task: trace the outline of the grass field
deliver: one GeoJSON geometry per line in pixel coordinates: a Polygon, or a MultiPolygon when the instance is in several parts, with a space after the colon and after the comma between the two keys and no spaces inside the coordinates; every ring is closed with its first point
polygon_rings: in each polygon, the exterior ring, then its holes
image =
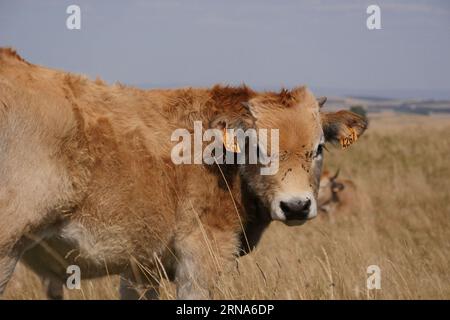
{"type": "MultiPolygon", "coordinates": [[[[450,117],[381,114],[371,117],[370,127],[361,140],[346,152],[331,147],[324,164],[332,171],[341,167],[341,176],[352,180],[357,184],[360,200],[350,212],[337,212],[333,217],[319,217],[299,227],[289,227],[273,222],[257,249],[249,255],[240,259],[235,270],[223,275],[215,293],[215,298],[236,299],[450,299],[450,117]],[[381,270],[381,290],[368,290],[366,286],[368,265],[378,265],[381,270]]],[[[44,299],[45,295],[38,278],[20,264],[6,291],[5,299],[44,299]]],[[[81,290],[65,290],[66,297],[72,299],[118,299],[118,277],[109,277],[97,280],[83,282],[81,290]]],[[[174,298],[174,286],[164,281],[160,290],[163,298],[174,298]]]]}

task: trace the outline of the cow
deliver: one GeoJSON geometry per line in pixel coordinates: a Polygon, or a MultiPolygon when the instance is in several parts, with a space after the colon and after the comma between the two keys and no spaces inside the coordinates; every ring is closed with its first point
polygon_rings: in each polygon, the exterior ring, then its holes
{"type": "Polygon", "coordinates": [[[353,206],[356,206],[358,198],[356,185],[350,179],[338,179],[340,169],[332,176],[330,175],[329,171],[325,170],[322,175],[320,182],[318,197],[318,211],[324,213],[331,214],[337,211],[344,211],[349,209],[353,206]]]}
{"type": "MultiPolygon", "coordinates": [[[[365,131],[367,124],[363,118],[349,111],[321,112],[319,102],[307,87],[302,86],[289,90],[257,92],[244,85],[237,87],[218,85],[208,88],[192,88],[143,90],[119,84],[110,86],[99,80],[92,81],[82,76],[29,63],[10,48],[2,48],[0,54],[0,293],[4,291],[20,258],[33,262],[57,289],[65,281],[67,265],[79,266],[82,279],[118,274],[121,278],[121,297],[125,299],[141,296],[135,288],[155,288],[161,272],[176,283],[178,299],[208,299],[219,274],[227,271],[238,251],[241,232],[255,220],[252,212],[255,202],[265,210],[267,220],[277,220],[289,225],[301,224],[317,215],[317,195],[322,167],[324,142],[338,142],[347,147],[365,131]],[[256,148],[271,150],[270,158],[277,162],[277,171],[272,174],[260,174],[270,163],[222,163],[216,159],[232,153],[222,140],[223,153],[216,155],[214,163],[176,164],[171,156],[178,141],[172,141],[173,131],[183,128],[192,134],[194,124],[199,121],[208,129],[221,131],[230,129],[279,130],[278,149],[273,152],[268,143],[258,144],[256,148]]],[[[149,289],[151,299],[158,291],[149,289]]]]}

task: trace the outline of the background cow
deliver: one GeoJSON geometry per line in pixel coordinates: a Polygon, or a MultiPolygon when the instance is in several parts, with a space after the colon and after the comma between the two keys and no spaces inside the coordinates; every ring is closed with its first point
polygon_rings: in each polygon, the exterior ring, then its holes
{"type": "Polygon", "coordinates": [[[358,198],[356,185],[350,179],[339,179],[339,170],[332,176],[329,171],[325,170],[322,175],[320,182],[320,186],[318,196],[318,208],[319,212],[330,214],[340,211],[345,211],[357,206],[358,198]]]}

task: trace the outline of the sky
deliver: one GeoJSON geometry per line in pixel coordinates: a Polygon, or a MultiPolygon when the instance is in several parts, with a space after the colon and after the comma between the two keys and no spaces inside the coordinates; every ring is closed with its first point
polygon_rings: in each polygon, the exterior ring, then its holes
{"type": "Polygon", "coordinates": [[[220,0],[147,0],[116,1],[56,0],[0,0],[0,46],[12,46],[30,62],[77,73],[82,73],[94,78],[98,76],[110,83],[117,81],[127,84],[148,87],[207,86],[217,83],[236,84],[245,83],[256,89],[275,89],[282,86],[289,87],[306,84],[316,93],[331,95],[345,95],[401,98],[450,99],[450,1],[444,0],[369,1],[361,0],[303,0],[220,0]],[[66,26],[66,7],[76,3],[81,9],[81,30],[69,30],[66,26]],[[377,4],[381,10],[381,30],[369,30],[366,26],[367,6],[377,4]]]}

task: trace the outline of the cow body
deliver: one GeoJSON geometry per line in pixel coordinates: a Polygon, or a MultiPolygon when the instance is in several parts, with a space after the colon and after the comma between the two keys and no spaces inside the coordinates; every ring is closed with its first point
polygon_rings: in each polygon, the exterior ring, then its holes
{"type": "MultiPolygon", "coordinates": [[[[4,52],[1,73],[2,125],[1,129],[2,149],[2,183],[1,196],[2,216],[1,231],[12,229],[7,241],[2,239],[3,250],[15,252],[14,258],[0,258],[1,278],[4,285],[12,265],[22,251],[42,238],[47,239],[53,255],[62,261],[54,274],[65,275],[65,266],[73,264],[80,266],[83,279],[106,274],[132,273],[132,261],[151,267],[160,259],[170,271],[171,265],[166,263],[165,258],[175,252],[178,259],[186,259],[187,271],[195,273],[191,255],[206,253],[202,230],[198,226],[200,221],[217,250],[231,259],[238,240],[235,232],[239,225],[237,216],[228,190],[218,184],[218,172],[198,165],[176,166],[170,160],[171,141],[170,136],[175,128],[191,127],[191,117],[209,124],[208,114],[202,110],[208,97],[205,90],[142,91],[122,86],[110,87],[89,82],[84,78],[27,64],[8,52],[4,52]]],[[[202,274],[196,276],[201,282],[202,274]]]]}
{"type": "MultiPolygon", "coordinates": [[[[3,291],[21,254],[38,271],[49,279],[63,283],[67,266],[73,264],[80,266],[82,279],[120,273],[125,283],[122,289],[124,298],[129,294],[126,283],[152,284],[162,266],[168,278],[176,280],[178,298],[208,298],[216,276],[234,259],[239,243],[239,236],[251,210],[252,198],[259,199],[270,216],[265,218],[294,221],[314,216],[316,194],[321,167],[320,157],[315,154],[323,135],[321,124],[337,120],[332,117],[320,119],[317,103],[313,95],[304,88],[291,92],[258,94],[245,87],[233,88],[217,86],[211,89],[140,90],[120,85],[108,86],[100,81],[91,82],[83,77],[30,64],[9,49],[0,49],[0,173],[2,178],[0,192],[0,293],[3,291]],[[201,121],[206,126],[224,125],[228,127],[281,127],[281,122],[293,121],[304,130],[301,138],[280,133],[280,144],[292,158],[280,161],[280,173],[272,177],[262,177],[255,174],[258,166],[189,164],[176,166],[170,158],[174,142],[169,138],[176,128],[193,129],[193,121],[201,121]],[[302,168],[292,167],[294,156],[303,159],[302,168]],[[250,101],[256,110],[251,110],[243,104],[250,101]]],[[[358,118],[348,116],[341,118],[343,129],[355,124],[361,134],[366,127],[358,118]]],[[[325,135],[339,135],[339,127],[335,125],[325,135]]]]}

